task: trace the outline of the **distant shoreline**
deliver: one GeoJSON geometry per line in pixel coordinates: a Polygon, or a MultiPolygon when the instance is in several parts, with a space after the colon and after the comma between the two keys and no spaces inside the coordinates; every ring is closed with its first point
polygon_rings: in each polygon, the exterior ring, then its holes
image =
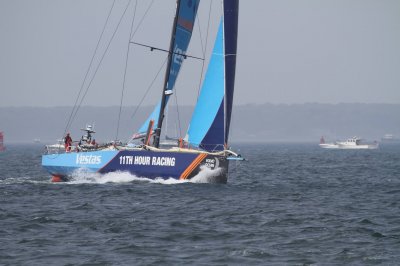
{"type": "MultiPolygon", "coordinates": [[[[298,104],[256,104],[236,105],[233,110],[230,134],[230,142],[258,143],[319,142],[321,135],[329,140],[346,139],[352,136],[358,136],[371,141],[380,141],[385,134],[393,134],[400,137],[400,104],[367,104],[363,103],[347,104],[322,104],[318,103],[298,104]]],[[[58,139],[62,138],[72,107],[0,107],[0,130],[4,132],[4,143],[33,143],[34,139],[40,139],[41,143],[34,144],[54,143],[58,139]]],[[[96,131],[96,141],[107,141],[115,138],[119,109],[119,107],[104,107],[82,106],[70,129],[73,139],[79,139],[82,133],[80,129],[88,123],[94,123],[96,131]]],[[[141,107],[134,117],[132,117],[135,106],[123,107],[118,139],[125,141],[140,127],[152,110],[152,106],[141,107]]],[[[179,135],[178,128],[182,130],[181,134],[183,138],[193,111],[192,106],[179,106],[180,127],[176,121],[177,114],[176,106],[171,106],[169,114],[167,130],[168,135],[179,135]]]]}

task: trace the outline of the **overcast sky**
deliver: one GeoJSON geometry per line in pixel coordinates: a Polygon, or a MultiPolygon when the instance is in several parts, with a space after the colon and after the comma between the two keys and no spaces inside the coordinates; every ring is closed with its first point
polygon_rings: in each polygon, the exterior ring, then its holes
{"type": "MultiPolygon", "coordinates": [[[[238,60],[234,104],[263,103],[306,103],[310,102],[329,103],[400,103],[400,0],[242,0],[240,4],[238,60]]],[[[0,0],[0,107],[13,106],[70,106],[74,103],[113,1],[108,0],[0,0]]],[[[87,94],[84,105],[119,105],[131,22],[135,1],[133,0],[87,94]]],[[[138,104],[165,58],[165,54],[131,45],[123,105],[129,106],[138,104]]],[[[176,0],[155,0],[154,4],[134,38],[135,41],[167,49],[176,0]]],[[[201,61],[187,59],[177,83],[177,92],[179,104],[194,104],[200,77],[201,61]]],[[[94,61],[96,66],[129,0],[117,0],[97,56],[94,61]]],[[[157,80],[143,103],[152,105],[159,99],[163,74],[157,80]]],[[[209,0],[202,0],[199,15],[203,40],[205,39],[209,0]]],[[[201,57],[200,34],[196,28],[189,53],[201,57]]],[[[136,28],[150,0],[140,0],[134,22],[136,28]]],[[[212,5],[213,15],[218,14],[221,1],[214,0],[212,5]]],[[[217,22],[211,23],[210,38],[214,35],[217,22]]]]}

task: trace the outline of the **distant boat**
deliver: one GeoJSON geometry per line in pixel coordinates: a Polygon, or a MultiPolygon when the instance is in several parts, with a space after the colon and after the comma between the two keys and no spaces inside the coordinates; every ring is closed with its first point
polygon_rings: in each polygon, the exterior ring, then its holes
{"type": "Polygon", "coordinates": [[[321,137],[319,146],[322,148],[331,149],[375,149],[379,148],[379,143],[375,141],[376,142],[369,144],[363,144],[361,138],[355,137],[350,138],[345,141],[338,141],[331,143],[325,143],[324,137],[321,137]]]}
{"type": "Polygon", "coordinates": [[[361,139],[357,137],[353,137],[353,138],[348,139],[345,141],[337,142],[339,149],[376,149],[379,147],[379,143],[375,141],[374,143],[370,144],[363,144],[361,139]]]}
{"type": "Polygon", "coordinates": [[[36,138],[32,141],[35,143],[41,143],[41,140],[37,138],[36,138]]]}
{"type": "Polygon", "coordinates": [[[322,148],[331,149],[338,149],[339,147],[336,142],[332,143],[326,143],[324,138],[323,135],[320,139],[320,144],[318,145],[322,148]]]}
{"type": "Polygon", "coordinates": [[[4,145],[4,133],[0,131],[0,152],[5,151],[6,149],[4,145]]]}
{"type": "MultiPolygon", "coordinates": [[[[57,153],[61,151],[64,151],[65,149],[64,139],[59,139],[58,138],[57,143],[45,146],[46,150],[46,152],[51,154],[52,153],[57,153]]],[[[70,148],[74,148],[76,147],[72,147],[70,148]]]]}

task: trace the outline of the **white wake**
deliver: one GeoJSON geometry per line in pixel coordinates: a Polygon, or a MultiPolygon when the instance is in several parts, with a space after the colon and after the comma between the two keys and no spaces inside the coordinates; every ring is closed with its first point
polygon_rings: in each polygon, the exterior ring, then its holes
{"type": "Polygon", "coordinates": [[[153,179],[143,177],[139,177],[129,173],[130,172],[115,172],[103,174],[97,173],[91,173],[80,169],[74,172],[72,176],[70,181],[66,182],[69,184],[95,184],[118,183],[145,182],[157,184],[173,185],[177,184],[190,183],[213,183],[214,178],[219,175],[223,168],[219,168],[212,170],[206,167],[202,167],[199,173],[190,180],[179,180],[172,178],[164,179],[160,177],[153,179]]]}

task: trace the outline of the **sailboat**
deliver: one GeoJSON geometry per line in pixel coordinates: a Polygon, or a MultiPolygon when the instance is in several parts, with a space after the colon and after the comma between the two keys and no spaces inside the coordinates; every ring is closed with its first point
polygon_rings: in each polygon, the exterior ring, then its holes
{"type": "Polygon", "coordinates": [[[5,146],[4,145],[4,136],[3,132],[0,131],[0,152],[2,152],[6,150],[5,146]]]}
{"type": "Polygon", "coordinates": [[[241,156],[228,148],[228,141],[232,110],[236,63],[238,24],[239,0],[222,0],[222,14],[212,53],[199,97],[192,116],[188,130],[184,139],[180,139],[176,146],[167,148],[160,147],[160,139],[165,110],[170,96],[173,94],[173,90],[183,59],[189,56],[186,52],[190,41],[200,0],[178,0],[173,25],[164,84],[160,102],[135,136],[144,142],[139,145],[113,143],[105,145],[80,145],[75,149],[68,148],[63,152],[50,152],[42,156],[42,166],[53,176],[52,182],[67,181],[78,171],[84,171],[92,173],[128,172],[136,176],[154,179],[159,178],[184,180],[193,178],[204,170],[208,173],[210,182],[226,183],[228,179],[229,160],[241,160],[241,156]]]}

